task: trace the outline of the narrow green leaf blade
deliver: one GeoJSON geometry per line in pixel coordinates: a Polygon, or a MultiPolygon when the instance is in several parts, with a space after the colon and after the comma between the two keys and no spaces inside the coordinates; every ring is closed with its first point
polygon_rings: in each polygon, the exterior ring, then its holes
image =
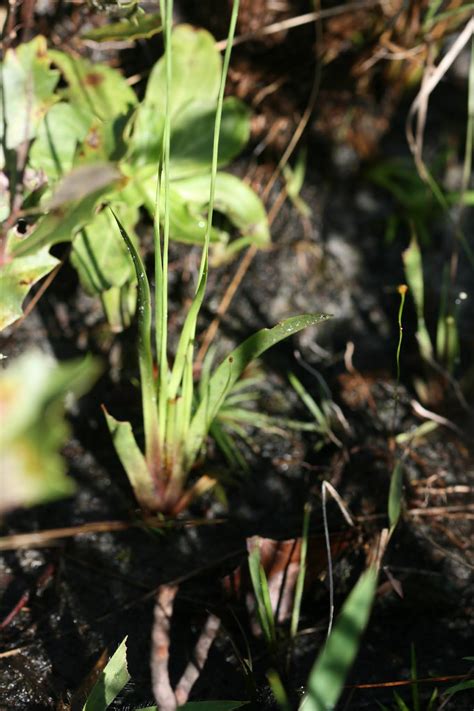
{"type": "Polygon", "coordinates": [[[99,677],[83,707],[83,711],[105,711],[122,690],[130,679],[130,675],[128,671],[126,654],[127,652],[126,646],[127,636],[125,638],[110,659],[99,677]]]}
{"type": "Polygon", "coordinates": [[[219,366],[210,379],[207,392],[198,407],[191,424],[187,446],[188,461],[192,463],[197,455],[205,437],[225,398],[246,367],[263,353],[274,345],[306,328],[319,324],[331,317],[324,314],[305,314],[287,319],[270,329],[262,329],[250,337],[232,352],[219,366]]]}
{"type": "Polygon", "coordinates": [[[402,254],[406,277],[415,305],[417,316],[417,331],[416,335],[422,357],[428,360],[432,360],[433,356],[433,348],[430,336],[426,326],[424,315],[424,287],[422,257],[420,248],[415,236],[413,234],[409,247],[402,254]]]}
{"type": "Polygon", "coordinates": [[[275,622],[271,604],[267,580],[261,564],[261,559],[258,541],[253,539],[252,548],[249,554],[248,561],[249,570],[251,578],[253,590],[257,604],[257,608],[258,618],[267,643],[272,646],[275,641],[275,622]]]}
{"type": "Polygon", "coordinates": [[[402,496],[403,478],[403,464],[399,459],[396,463],[392,473],[390,484],[388,507],[389,522],[391,530],[393,530],[397,524],[400,516],[402,496]]]}
{"type": "Polygon", "coordinates": [[[444,693],[452,696],[460,692],[469,690],[474,688],[474,680],[471,679],[457,684],[453,686],[448,688],[444,693]]]}
{"type": "Polygon", "coordinates": [[[150,288],[145,268],[140,253],[115,213],[111,210],[120,232],[129,252],[135,270],[137,282],[138,326],[138,352],[141,384],[142,402],[142,409],[144,422],[146,459],[148,466],[158,470],[160,463],[158,416],[157,401],[157,395],[153,371],[153,361],[151,341],[151,297],[150,288]]]}
{"type": "Polygon", "coordinates": [[[396,703],[399,710],[400,711],[410,711],[409,707],[396,691],[394,691],[394,698],[396,703]]]}
{"type": "Polygon", "coordinates": [[[377,573],[374,568],[370,568],[362,575],[347,599],[337,620],[331,634],[310,673],[308,681],[307,693],[300,707],[300,711],[326,711],[335,707],[343,688],[346,677],[355,659],[362,634],[367,624],[375,593],[377,581],[377,573]]]}

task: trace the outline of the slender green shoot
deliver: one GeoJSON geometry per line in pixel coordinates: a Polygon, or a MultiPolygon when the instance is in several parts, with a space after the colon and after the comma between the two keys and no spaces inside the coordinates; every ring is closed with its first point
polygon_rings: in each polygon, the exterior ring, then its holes
{"type": "Polygon", "coordinates": [[[430,0],[429,5],[423,23],[423,28],[426,32],[426,30],[435,20],[438,11],[443,3],[443,0],[430,0]]]}
{"type": "Polygon", "coordinates": [[[257,605],[257,613],[264,637],[271,652],[275,654],[276,648],[276,632],[275,617],[272,608],[268,583],[264,569],[261,563],[260,549],[258,545],[255,546],[249,555],[248,562],[252,585],[257,605]]]}
{"type": "Polygon", "coordinates": [[[434,12],[431,12],[431,6],[428,12],[430,13],[423,22],[423,31],[429,31],[436,24],[452,18],[458,15],[460,15],[474,11],[474,2],[470,2],[464,3],[461,7],[453,8],[444,12],[436,13],[442,3],[442,0],[436,0],[433,4],[434,8],[434,12]]]}
{"type": "MultiPolygon", "coordinates": [[[[468,84],[468,105],[466,133],[465,155],[464,160],[463,170],[462,193],[465,193],[468,189],[472,171],[472,159],[474,148],[474,36],[471,40],[471,49],[469,73],[468,84]]],[[[474,11],[474,2],[471,7],[474,11]]]]}
{"type": "Polygon", "coordinates": [[[408,290],[407,285],[403,284],[398,286],[398,292],[400,296],[400,303],[398,315],[398,319],[399,337],[397,347],[396,355],[397,377],[397,387],[400,382],[400,358],[403,336],[403,315],[405,303],[406,294],[408,290]]]}
{"type": "Polygon", "coordinates": [[[311,505],[308,501],[304,508],[300,564],[295,590],[295,594],[293,606],[290,630],[291,639],[295,639],[297,632],[299,623],[304,586],[306,574],[306,565],[308,546],[309,528],[311,513],[311,505]]]}
{"type": "Polygon", "coordinates": [[[388,513],[390,529],[390,532],[393,532],[399,520],[401,511],[401,505],[403,490],[403,464],[400,458],[396,462],[391,475],[388,504],[388,513]]]}
{"type": "Polygon", "coordinates": [[[433,361],[433,345],[425,322],[424,313],[424,285],[422,256],[415,229],[413,229],[410,243],[408,247],[402,254],[406,280],[412,296],[415,307],[417,318],[417,326],[416,337],[422,358],[428,362],[433,361]]]}
{"type": "Polygon", "coordinates": [[[162,161],[158,169],[158,175],[155,210],[155,228],[156,290],[155,294],[156,308],[157,357],[159,362],[159,401],[158,405],[159,417],[160,447],[164,447],[167,420],[166,411],[168,400],[168,362],[167,357],[168,323],[168,274],[169,252],[170,204],[169,192],[170,176],[170,156],[171,112],[170,98],[172,82],[172,51],[171,38],[173,7],[173,0],[161,0],[160,4],[163,20],[164,38],[165,74],[165,117],[164,121],[162,161]],[[161,245],[160,225],[161,221],[161,207],[162,193],[164,197],[163,232],[163,244],[161,245]]]}
{"type": "Polygon", "coordinates": [[[416,656],[416,652],[414,644],[412,642],[411,647],[411,676],[412,684],[411,689],[412,695],[413,711],[420,711],[420,699],[418,683],[417,662],[416,656]]]}
{"type": "Polygon", "coordinates": [[[408,290],[408,286],[404,284],[398,286],[398,292],[400,296],[400,302],[397,320],[399,332],[398,342],[396,352],[396,381],[394,403],[393,418],[392,429],[394,432],[397,422],[399,399],[399,391],[401,370],[400,367],[400,359],[403,336],[403,317],[406,295],[408,290]]]}
{"type": "Polygon", "coordinates": [[[112,211],[113,215],[133,261],[137,277],[138,331],[138,354],[141,385],[142,409],[144,423],[145,443],[145,454],[148,465],[152,467],[158,464],[160,457],[158,449],[158,418],[156,389],[153,372],[153,362],[151,342],[151,297],[150,288],[144,264],[139,253],[116,214],[112,211]]]}

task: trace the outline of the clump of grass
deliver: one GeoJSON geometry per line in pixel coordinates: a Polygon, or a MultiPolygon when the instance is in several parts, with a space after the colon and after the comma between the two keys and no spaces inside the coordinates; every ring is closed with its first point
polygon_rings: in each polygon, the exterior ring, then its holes
{"type": "Polygon", "coordinates": [[[238,0],[234,0],[226,50],[224,57],[215,119],[207,226],[195,295],[184,322],[173,363],[169,361],[168,342],[168,255],[170,231],[170,95],[172,84],[171,32],[173,0],[163,0],[161,4],[165,42],[166,106],[162,154],[158,170],[154,224],[155,278],[154,308],[148,278],[140,254],[116,214],[115,219],[133,261],[138,281],[138,348],[145,444],[144,454],[139,448],[130,423],[117,421],[106,412],[107,422],[118,454],[130,480],[140,505],[144,510],[175,515],[184,509],[192,499],[213,487],[216,481],[211,477],[202,474],[193,484],[189,483],[190,474],[202,454],[208,433],[227,396],[248,364],[273,345],[306,327],[319,323],[329,317],[322,314],[307,314],[290,318],[270,329],[263,329],[247,339],[223,360],[208,379],[205,388],[196,387],[193,376],[194,348],[198,316],[205,297],[209,265],[209,249],[214,207],[224,91],[239,6],[238,0]],[[156,323],[155,353],[153,353],[152,330],[153,315],[156,323]],[[158,378],[154,374],[154,356],[158,362],[158,378]]]}

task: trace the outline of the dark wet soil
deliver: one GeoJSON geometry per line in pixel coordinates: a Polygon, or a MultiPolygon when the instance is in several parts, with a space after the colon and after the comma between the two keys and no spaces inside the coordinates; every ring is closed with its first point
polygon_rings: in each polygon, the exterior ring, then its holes
{"type": "MultiPolygon", "coordinates": [[[[300,535],[304,503],[313,502],[311,530],[318,542],[322,529],[320,491],[323,478],[333,482],[358,523],[351,533],[333,502],[329,506],[330,530],[347,534],[347,543],[334,564],[337,609],[363,569],[377,534],[385,524],[389,482],[394,460],[394,433],[411,431],[423,421],[413,410],[414,376],[424,379],[433,395],[433,408],[456,426],[440,428],[410,446],[405,461],[405,513],[386,553],[376,604],[339,709],[371,709],[394,704],[392,687],[358,688],[354,686],[409,679],[411,646],[416,652],[419,678],[467,675],[472,648],[474,551],[472,547],[474,471],[472,443],[472,296],[460,311],[461,362],[454,376],[465,384],[466,408],[437,373],[421,364],[415,337],[415,312],[410,302],[406,309],[400,386],[395,385],[398,295],[395,287],[404,280],[401,253],[409,241],[408,226],[391,245],[384,242],[385,220],[395,208],[390,198],[366,178],[372,162],[391,156],[408,156],[403,127],[410,96],[401,99],[373,156],[361,156],[353,146],[321,131],[318,105],[306,133],[307,174],[302,196],[313,212],[306,221],[288,201],[274,222],[272,249],[256,256],[220,329],[222,352],[255,330],[298,312],[319,311],[333,314],[334,319],[281,345],[263,357],[262,409],[273,414],[311,419],[286,380],[291,370],[317,399],[322,377],[338,409],[333,428],[340,445],[300,431],[281,434],[251,430],[252,446],[241,445],[251,471],[229,473],[219,453],[211,450],[210,467],[227,475],[228,508],[209,498],[198,503],[188,515],[207,518],[210,525],[160,532],[141,527],[133,494],[115,455],[99,404],[138,423],[140,416],[132,329],[114,338],[108,332],[98,303],[82,294],[72,269],[66,265],[26,322],[6,333],[1,350],[11,358],[35,345],[63,360],[91,350],[102,358],[106,368],[100,382],[68,413],[74,433],[64,452],[78,492],[68,500],[10,514],[2,524],[3,535],[113,520],[130,522],[129,530],[80,535],[46,547],[2,552],[0,559],[0,617],[2,646],[0,653],[0,710],[82,709],[80,688],[105,649],[111,653],[127,634],[131,680],[111,709],[133,709],[153,704],[149,668],[150,638],[155,590],[161,583],[181,580],[172,627],[171,680],[178,679],[208,611],[216,612],[225,623],[190,699],[249,698],[254,709],[277,708],[265,679],[269,661],[262,640],[254,636],[243,603],[224,598],[221,580],[246,558],[246,537],[256,534],[282,539],[300,535]],[[254,658],[254,676],[248,684],[235,653],[243,654],[248,643],[254,658]],[[348,342],[355,344],[352,365],[344,357],[348,342]]],[[[466,82],[448,78],[431,103],[426,142],[428,154],[453,146],[450,171],[459,169],[465,129],[466,82]],[[450,115],[444,110],[449,95],[450,115]]],[[[301,625],[288,678],[295,700],[325,639],[328,617],[328,585],[323,572],[305,594],[301,625]]],[[[426,297],[429,327],[435,326],[442,267],[453,245],[448,220],[430,224],[432,239],[425,252],[426,297]]],[[[269,122],[278,110],[291,127],[304,105],[310,83],[305,78],[273,96],[269,122]]],[[[202,326],[210,320],[236,267],[235,263],[212,271],[202,326]]],[[[265,75],[266,52],[284,54],[290,40],[283,38],[277,46],[240,48],[236,61],[265,75]]],[[[269,177],[276,147],[256,158],[254,150],[261,137],[257,136],[234,170],[269,177]]],[[[156,44],[143,44],[122,54],[125,70],[156,55],[156,44]]],[[[456,286],[472,295],[473,271],[462,261],[456,286]]],[[[442,708],[473,710],[474,703],[467,691],[442,708]]],[[[170,300],[177,314],[186,299],[186,288],[177,287],[170,300]]],[[[440,695],[449,683],[420,683],[422,700],[438,687],[440,695]]],[[[65,35],[78,19],[74,14],[55,18],[65,35]]],[[[186,248],[173,247],[173,262],[180,266],[190,257],[186,248]]],[[[196,21],[196,7],[182,2],[182,19],[196,21]]],[[[464,214],[464,232],[472,230],[473,216],[464,214]]],[[[331,86],[323,71],[322,96],[331,86]]],[[[283,185],[277,183],[269,203],[273,203],[283,185]]],[[[397,689],[410,705],[409,689],[397,689]]],[[[312,40],[298,50],[309,53],[312,40]]]]}

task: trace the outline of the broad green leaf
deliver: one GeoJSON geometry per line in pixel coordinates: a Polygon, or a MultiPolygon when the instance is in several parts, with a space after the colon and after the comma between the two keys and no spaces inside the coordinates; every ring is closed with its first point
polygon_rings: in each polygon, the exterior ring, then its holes
{"type": "Polygon", "coordinates": [[[109,24],[98,27],[82,34],[83,39],[90,40],[98,42],[145,39],[150,38],[161,31],[161,15],[158,13],[140,14],[134,14],[132,18],[109,24]]]}
{"type": "Polygon", "coordinates": [[[0,505],[1,512],[20,506],[30,506],[70,494],[74,489],[73,482],[66,475],[66,467],[59,451],[68,437],[69,429],[64,418],[64,398],[69,391],[79,395],[86,391],[97,377],[100,370],[96,361],[89,359],[58,364],[52,359],[39,352],[30,352],[11,362],[7,363],[0,375],[0,410],[2,414],[2,427],[0,431],[0,450],[2,454],[2,495],[0,505]]]}
{"type": "Polygon", "coordinates": [[[54,92],[59,79],[59,73],[50,68],[51,60],[47,51],[46,38],[39,36],[30,42],[21,44],[15,49],[10,49],[6,52],[4,61],[1,66],[1,73],[2,95],[0,103],[0,134],[2,138],[6,128],[5,145],[7,149],[15,149],[22,143],[35,137],[38,127],[47,111],[57,99],[54,92]]]}
{"type": "MultiPolygon", "coordinates": [[[[210,171],[212,155],[212,150],[216,105],[213,101],[195,101],[185,106],[173,122],[171,130],[171,157],[170,168],[172,180],[183,178],[210,171]]],[[[155,107],[143,104],[137,112],[132,122],[133,132],[130,157],[133,163],[140,165],[151,163],[155,166],[160,159],[163,129],[163,122],[155,107]]],[[[222,122],[219,141],[219,166],[224,166],[240,153],[247,143],[250,135],[250,111],[241,101],[234,97],[228,97],[223,104],[222,122]]]]}
{"type": "Polygon", "coordinates": [[[122,114],[127,114],[136,103],[136,97],[134,92],[119,72],[105,64],[98,64],[82,58],[69,55],[57,50],[50,50],[48,56],[61,71],[68,85],[62,92],[69,101],[103,120],[114,120],[122,114]]]}
{"type": "MultiPolygon", "coordinates": [[[[239,231],[240,235],[235,241],[229,243],[230,235],[221,229],[221,233],[223,245],[220,256],[224,258],[234,253],[246,245],[251,244],[262,247],[268,244],[270,240],[270,234],[266,212],[260,199],[252,189],[238,178],[230,174],[221,172],[217,174],[214,210],[225,215],[235,228],[239,231]]],[[[202,215],[203,221],[208,210],[210,178],[207,174],[173,182],[173,190],[177,192],[192,213],[202,215]]],[[[179,240],[179,234],[172,234],[173,238],[179,240]]]]}
{"type": "MultiPolygon", "coordinates": [[[[109,170],[106,163],[103,173],[100,165],[96,166],[96,170],[85,173],[83,168],[71,172],[58,186],[50,202],[53,207],[44,217],[40,218],[31,233],[25,238],[12,244],[10,248],[10,254],[15,258],[34,254],[45,246],[51,246],[56,243],[71,241],[76,234],[86,225],[93,220],[98,206],[110,193],[113,189],[113,184],[120,175],[113,167],[109,170]],[[95,190],[89,194],[87,190],[95,190]],[[79,194],[84,197],[78,199],[79,194]]],[[[87,170],[93,167],[87,165],[87,170]]]]}
{"type": "MultiPolygon", "coordinates": [[[[215,42],[212,36],[204,30],[197,30],[187,25],[179,25],[172,33],[172,86],[170,100],[173,133],[175,121],[182,122],[181,116],[191,104],[216,107],[221,69],[221,57],[215,46],[215,42]]],[[[166,88],[164,56],[154,66],[148,81],[145,97],[131,120],[129,128],[131,135],[129,146],[129,157],[135,164],[156,163],[160,159],[164,124],[166,88]]],[[[193,139],[188,135],[188,141],[193,139]]],[[[213,134],[211,129],[210,140],[213,134]]],[[[205,136],[206,142],[209,137],[205,136]]]]}
{"type": "Polygon", "coordinates": [[[356,657],[362,635],[368,622],[373,600],[375,595],[377,580],[377,573],[374,568],[370,568],[362,575],[345,602],[331,634],[310,673],[308,680],[306,694],[300,706],[300,711],[327,711],[334,708],[342,691],[347,675],[356,657]]]}
{"type": "Polygon", "coordinates": [[[402,495],[403,479],[403,464],[399,459],[396,463],[391,476],[388,504],[388,510],[390,529],[393,530],[397,524],[400,516],[402,495]]]}
{"type": "MultiPolygon", "coordinates": [[[[26,296],[34,284],[49,273],[59,263],[57,259],[50,255],[46,246],[30,256],[17,257],[0,266],[0,330],[4,329],[23,315],[22,305],[26,296]]],[[[8,244],[12,245],[12,238],[8,244]]],[[[15,237],[15,241],[20,239],[15,237]]]]}
{"type": "Polygon", "coordinates": [[[39,127],[36,139],[32,145],[29,154],[29,165],[34,169],[44,171],[51,183],[57,181],[72,169],[73,164],[78,144],[83,141],[86,136],[88,128],[88,118],[77,109],[64,101],[53,106],[48,112],[39,127]]]}
{"type": "Polygon", "coordinates": [[[90,123],[88,131],[82,143],[79,148],[77,155],[76,164],[80,165],[88,163],[94,163],[98,161],[117,161],[121,160],[126,152],[127,148],[124,135],[128,118],[126,114],[121,114],[112,119],[104,120],[89,113],[90,123]]]}
{"type": "Polygon", "coordinates": [[[297,333],[305,328],[316,325],[330,318],[327,314],[305,314],[289,318],[269,329],[262,329],[247,339],[229,355],[225,359],[216,370],[210,379],[206,394],[200,403],[192,420],[187,443],[187,461],[193,464],[210,427],[226,397],[242,373],[249,364],[267,350],[281,341],[297,333]]]}
{"type": "MultiPolygon", "coordinates": [[[[213,227],[211,231],[211,243],[213,243],[213,262],[222,262],[247,245],[252,243],[263,248],[270,242],[270,234],[267,216],[262,202],[255,192],[240,179],[230,174],[221,172],[217,174],[216,183],[215,210],[224,215],[239,232],[239,237],[232,241],[230,233],[222,228],[213,227]]],[[[187,243],[202,244],[205,237],[210,185],[210,176],[200,175],[192,178],[172,181],[170,185],[170,233],[174,240],[187,243]]],[[[146,169],[140,168],[132,179],[136,189],[140,191],[143,203],[152,216],[154,209],[156,182],[156,177],[146,169]]]]}
{"type": "MultiPolygon", "coordinates": [[[[207,31],[193,28],[189,25],[180,25],[173,30],[171,43],[172,61],[171,113],[172,120],[189,104],[195,102],[217,102],[222,61],[220,54],[216,47],[214,38],[207,31]]],[[[164,57],[157,62],[152,71],[148,82],[144,101],[145,105],[154,105],[160,113],[164,114],[166,86],[164,57]]]]}
{"type": "MultiPolygon", "coordinates": [[[[171,143],[171,159],[170,168],[172,180],[184,178],[204,172],[210,171],[212,158],[213,136],[215,117],[215,102],[189,103],[180,113],[172,124],[171,143]]],[[[250,111],[238,98],[230,97],[223,101],[222,119],[219,142],[218,166],[225,165],[240,153],[247,143],[250,135],[250,111]]]]}
{"type": "Polygon", "coordinates": [[[128,670],[127,661],[127,650],[126,645],[127,637],[125,637],[101,673],[88,698],[83,707],[83,711],[105,711],[122,690],[131,678],[128,670]]]}
{"type": "Polygon", "coordinates": [[[414,300],[417,316],[417,331],[416,335],[419,345],[422,357],[428,360],[433,360],[433,349],[431,340],[425,323],[424,314],[424,288],[422,258],[421,252],[415,236],[413,236],[409,246],[402,254],[407,282],[414,300]]]}
{"type": "MultiPolygon", "coordinates": [[[[141,166],[153,163],[156,174],[156,165],[162,154],[162,144],[164,124],[164,115],[160,111],[158,107],[158,103],[148,103],[142,102],[130,119],[126,129],[126,133],[130,134],[128,145],[127,158],[134,166],[141,166]]],[[[160,97],[160,104],[164,101],[164,97],[160,97]]]]}
{"type": "MultiPolygon", "coordinates": [[[[175,241],[192,244],[203,244],[206,232],[206,220],[201,206],[189,202],[185,202],[180,194],[179,189],[175,189],[171,183],[169,196],[170,198],[170,234],[175,241]]],[[[222,232],[216,228],[212,228],[210,239],[211,243],[215,244],[221,241],[224,236],[222,232]]]]}

